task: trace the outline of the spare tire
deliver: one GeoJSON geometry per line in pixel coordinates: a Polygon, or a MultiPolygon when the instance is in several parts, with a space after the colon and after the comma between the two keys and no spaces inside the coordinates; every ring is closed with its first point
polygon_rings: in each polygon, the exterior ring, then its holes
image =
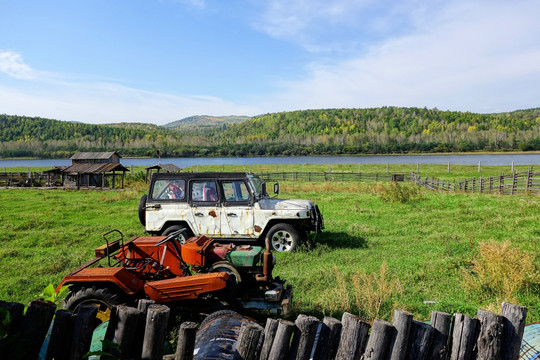
{"type": "Polygon", "coordinates": [[[145,217],[146,207],[147,195],[145,194],[140,198],[138,208],[138,216],[141,224],[144,226],[146,225],[146,221],[145,217]]]}

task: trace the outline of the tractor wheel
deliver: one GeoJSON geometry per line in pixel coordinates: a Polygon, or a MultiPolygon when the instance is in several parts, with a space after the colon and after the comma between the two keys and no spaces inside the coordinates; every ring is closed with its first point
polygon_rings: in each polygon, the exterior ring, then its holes
{"type": "Polygon", "coordinates": [[[83,287],[78,289],[76,289],[68,294],[64,303],[64,308],[76,312],[81,305],[93,305],[97,307],[98,311],[96,317],[97,322],[96,326],[103,322],[108,321],[111,315],[111,310],[114,305],[119,305],[125,302],[123,297],[120,293],[108,288],[98,288],[94,287],[88,288],[83,287]]]}
{"type": "MultiPolygon", "coordinates": [[[[165,236],[166,236],[176,231],[178,231],[183,229],[186,227],[179,225],[172,225],[164,230],[162,234],[160,235],[165,236]]],[[[180,244],[184,244],[187,240],[193,236],[188,227],[184,232],[177,237],[177,238],[180,243],[180,244]]]]}
{"type": "Polygon", "coordinates": [[[284,252],[290,252],[294,250],[298,245],[300,240],[300,236],[298,232],[292,225],[284,223],[273,225],[268,232],[266,238],[269,239],[270,245],[273,251],[284,252]]]}

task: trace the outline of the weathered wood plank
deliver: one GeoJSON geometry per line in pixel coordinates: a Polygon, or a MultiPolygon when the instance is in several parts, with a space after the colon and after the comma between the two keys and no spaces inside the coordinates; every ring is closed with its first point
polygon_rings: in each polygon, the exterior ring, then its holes
{"type": "Polygon", "coordinates": [[[257,360],[259,351],[261,343],[260,344],[261,337],[263,334],[264,328],[258,324],[253,322],[244,322],[241,326],[236,346],[240,359],[245,360],[257,360]]]}
{"type": "Polygon", "coordinates": [[[265,325],[264,334],[263,333],[264,339],[263,344],[259,356],[259,360],[267,360],[274,341],[279,322],[277,319],[268,318],[265,325]]]}
{"type": "Polygon", "coordinates": [[[478,336],[478,320],[462,314],[454,314],[454,326],[452,334],[452,346],[450,360],[467,360],[474,359],[475,355],[475,346],[478,336]]]}
{"type": "Polygon", "coordinates": [[[148,307],[145,330],[144,340],[142,350],[141,359],[146,360],[161,360],[163,356],[163,345],[165,338],[165,333],[170,312],[170,309],[164,305],[153,304],[148,307]]]}
{"type": "Polygon", "coordinates": [[[193,322],[183,322],[180,327],[176,351],[175,355],[174,360],[192,360],[193,356],[196,334],[197,328],[197,324],[193,322]]]}
{"type": "Polygon", "coordinates": [[[274,341],[270,352],[267,360],[282,360],[287,358],[289,353],[290,345],[290,339],[295,327],[294,323],[284,320],[279,320],[279,321],[274,341]]]}
{"type": "Polygon", "coordinates": [[[477,355],[477,360],[498,360],[502,358],[503,317],[494,313],[480,309],[477,311],[477,316],[480,326],[480,330],[477,342],[477,346],[478,350],[477,355]]]}
{"type": "Polygon", "coordinates": [[[314,355],[314,360],[333,360],[337,352],[341,335],[342,325],[340,321],[334,318],[330,317],[324,317],[323,321],[320,325],[319,336],[318,338],[314,355]]]}
{"type": "Polygon", "coordinates": [[[452,314],[437,311],[433,311],[431,315],[431,324],[434,329],[433,339],[431,348],[430,353],[430,359],[435,360],[447,360],[450,354],[449,349],[449,336],[452,319],[452,314]]]}

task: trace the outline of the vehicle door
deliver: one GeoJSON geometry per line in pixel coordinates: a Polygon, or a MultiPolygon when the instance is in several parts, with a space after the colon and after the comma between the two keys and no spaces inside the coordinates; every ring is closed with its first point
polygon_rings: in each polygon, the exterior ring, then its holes
{"type": "Polygon", "coordinates": [[[171,221],[185,220],[189,222],[192,215],[188,205],[185,191],[187,182],[183,179],[159,179],[154,181],[151,191],[148,195],[146,207],[146,229],[150,231],[160,231],[166,222],[171,221]]]}
{"type": "Polygon", "coordinates": [[[222,232],[227,233],[233,238],[254,238],[254,218],[252,197],[244,180],[221,180],[223,196],[223,209],[222,232]]]}
{"type": "Polygon", "coordinates": [[[221,224],[221,220],[222,212],[220,202],[220,195],[217,181],[213,180],[192,180],[190,183],[190,195],[191,209],[194,221],[200,235],[205,235],[211,237],[222,237],[221,224]]]}

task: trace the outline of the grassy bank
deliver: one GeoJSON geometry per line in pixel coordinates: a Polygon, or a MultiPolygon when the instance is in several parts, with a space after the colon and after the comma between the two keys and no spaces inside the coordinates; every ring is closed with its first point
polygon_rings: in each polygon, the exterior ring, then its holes
{"type": "MultiPolygon", "coordinates": [[[[462,312],[473,316],[480,307],[494,310],[503,301],[516,302],[529,308],[528,322],[540,321],[540,230],[539,226],[540,202],[539,197],[454,194],[421,191],[408,185],[400,185],[399,190],[387,184],[363,183],[294,183],[281,183],[281,198],[303,198],[315,201],[324,213],[326,230],[315,237],[311,234],[308,242],[295,253],[277,255],[278,264],[275,272],[295,287],[294,315],[300,313],[338,316],[346,310],[370,318],[390,319],[393,307],[411,311],[417,319],[428,319],[430,311],[462,312]],[[494,265],[497,271],[490,273],[487,269],[494,265]]],[[[92,258],[94,248],[102,244],[101,234],[112,229],[120,229],[127,238],[142,234],[143,229],[137,219],[137,203],[146,185],[128,181],[130,189],[122,191],[79,191],[23,189],[0,189],[0,273],[0,299],[24,303],[37,297],[49,283],[58,284],[62,276],[92,258]]],[[[387,165],[378,165],[385,171],[387,165]]]]}

